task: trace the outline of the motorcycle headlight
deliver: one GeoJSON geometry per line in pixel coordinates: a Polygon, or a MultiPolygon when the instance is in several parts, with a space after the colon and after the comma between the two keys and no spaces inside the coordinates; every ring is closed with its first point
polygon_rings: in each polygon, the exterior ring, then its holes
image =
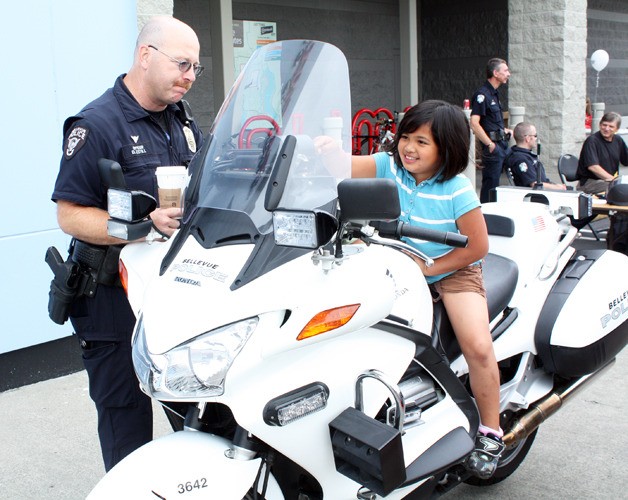
{"type": "Polygon", "coordinates": [[[163,354],[151,354],[147,347],[143,317],[139,316],[134,337],[132,352],[135,370],[145,392],[156,399],[169,399],[174,397],[180,399],[195,399],[223,394],[226,375],[234,360],[256,328],[259,321],[257,317],[246,319],[205,333],[163,354]]]}

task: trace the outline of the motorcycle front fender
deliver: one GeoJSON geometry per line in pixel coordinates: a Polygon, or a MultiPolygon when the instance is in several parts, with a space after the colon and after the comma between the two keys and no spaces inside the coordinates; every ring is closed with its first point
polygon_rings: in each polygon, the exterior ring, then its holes
{"type": "MultiPolygon", "coordinates": [[[[88,500],[120,498],[148,499],[152,500],[178,498],[183,494],[185,499],[200,498],[208,498],[241,500],[253,485],[260,466],[260,459],[242,460],[227,458],[224,452],[230,448],[231,442],[214,435],[191,431],[180,431],[149,442],[125,458],[105,475],[88,496],[88,500]]],[[[267,498],[282,498],[277,485],[274,489],[275,493],[267,498]]],[[[273,477],[272,483],[276,484],[273,477]]]]}

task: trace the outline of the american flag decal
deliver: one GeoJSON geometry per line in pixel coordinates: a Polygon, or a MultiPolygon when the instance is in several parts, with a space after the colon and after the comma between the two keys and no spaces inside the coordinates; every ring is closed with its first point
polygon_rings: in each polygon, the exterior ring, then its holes
{"type": "Polygon", "coordinates": [[[537,232],[545,230],[546,228],[543,217],[539,216],[533,218],[532,221],[533,228],[535,232],[537,232]]]}

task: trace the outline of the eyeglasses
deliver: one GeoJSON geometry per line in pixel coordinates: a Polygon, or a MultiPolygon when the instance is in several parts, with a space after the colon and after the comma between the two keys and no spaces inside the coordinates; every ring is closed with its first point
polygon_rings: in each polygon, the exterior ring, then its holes
{"type": "Polygon", "coordinates": [[[203,73],[204,67],[198,64],[193,64],[188,61],[180,61],[174,58],[163,52],[154,46],[149,44],[148,47],[153,49],[167,57],[172,61],[178,64],[179,69],[182,73],[186,73],[192,68],[193,68],[195,76],[198,77],[203,73]]]}
{"type": "Polygon", "coordinates": [[[524,136],[528,137],[532,137],[537,138],[538,136],[538,134],[527,134],[524,136]]]}

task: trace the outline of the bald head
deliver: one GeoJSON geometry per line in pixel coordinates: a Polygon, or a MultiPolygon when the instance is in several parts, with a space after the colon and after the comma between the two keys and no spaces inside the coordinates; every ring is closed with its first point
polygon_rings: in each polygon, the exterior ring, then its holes
{"type": "Polygon", "coordinates": [[[161,111],[168,105],[176,103],[187,93],[202,70],[200,63],[200,45],[197,35],[191,27],[179,20],[169,16],[158,16],[150,19],[141,30],[136,45],[133,64],[124,78],[124,82],[131,93],[144,109],[151,111],[161,111]]]}
{"type": "Polygon", "coordinates": [[[171,41],[176,40],[180,38],[199,45],[198,39],[196,34],[192,28],[178,19],[168,16],[156,16],[149,19],[140,32],[137,39],[136,46],[136,58],[138,53],[138,49],[143,45],[153,45],[159,47],[163,47],[171,41]]]}
{"type": "Polygon", "coordinates": [[[515,127],[513,131],[513,135],[517,146],[520,147],[532,150],[536,148],[538,144],[537,137],[537,132],[536,127],[532,124],[528,122],[519,122],[515,127]]]}

